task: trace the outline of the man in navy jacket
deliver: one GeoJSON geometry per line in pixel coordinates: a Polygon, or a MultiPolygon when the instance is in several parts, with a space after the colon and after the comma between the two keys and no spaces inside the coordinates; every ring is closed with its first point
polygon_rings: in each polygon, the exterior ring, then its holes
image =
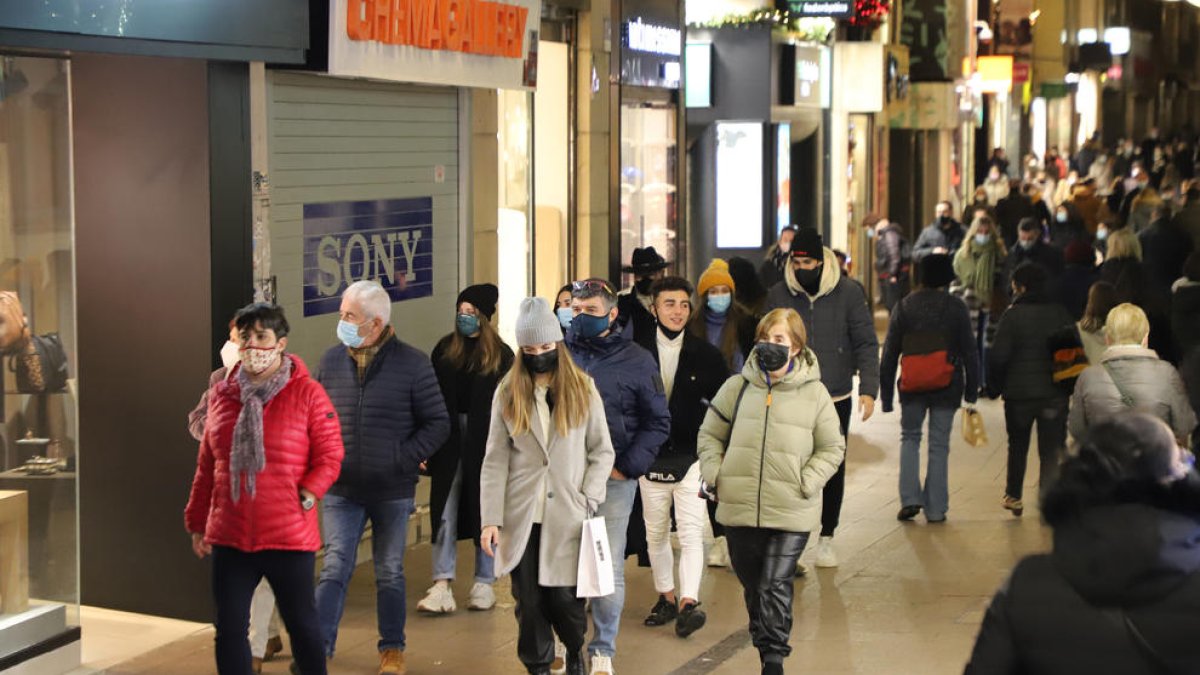
{"type": "Polygon", "coordinates": [[[608,537],[614,560],[615,593],[592,601],[592,614],[595,625],[595,636],[588,649],[592,656],[592,672],[610,673],[624,600],[624,554],[630,517],[640,478],[653,464],[660,448],[668,438],[672,424],[658,364],[650,353],[627,338],[616,321],[618,314],[616,293],[608,282],[599,278],[573,283],[572,306],[575,315],[566,337],[566,343],[576,363],[593,378],[603,401],[616,459],[607,487],[606,499],[598,513],[605,518],[608,537]]]}
{"type": "Polygon", "coordinates": [[[390,325],[391,299],[378,283],[364,280],[350,285],[343,294],[337,335],[342,343],[329,349],[321,359],[317,380],[326,388],[340,418],[345,454],[340,476],[323,503],[322,520],[325,542],[324,562],[315,596],[328,657],[332,659],[347,588],[355,566],[357,548],[368,519],[371,523],[376,584],[381,674],[404,673],[406,598],[403,558],[420,465],[438,450],[450,434],[449,416],[429,357],[398,339],[390,325]]]}

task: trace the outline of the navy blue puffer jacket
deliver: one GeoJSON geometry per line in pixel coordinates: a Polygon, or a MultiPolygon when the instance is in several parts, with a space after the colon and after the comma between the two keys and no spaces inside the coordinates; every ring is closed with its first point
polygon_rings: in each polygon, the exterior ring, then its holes
{"type": "Polygon", "coordinates": [[[322,357],[317,378],[326,390],[338,413],[345,452],[340,477],[331,490],[332,494],[362,500],[414,498],[419,464],[434,455],[448,437],[450,429],[449,417],[431,361],[425,354],[393,337],[382,346],[367,370],[363,383],[359,384],[356,363],[346,347],[339,345],[330,348],[322,357]]]}
{"type": "Polygon", "coordinates": [[[634,479],[643,476],[654,462],[661,446],[667,441],[671,428],[671,419],[658,365],[650,353],[625,337],[620,328],[615,328],[607,337],[584,340],[575,335],[573,329],[567,332],[566,343],[576,363],[593,378],[603,402],[613,447],[616,453],[614,468],[627,478],[634,479]]]}

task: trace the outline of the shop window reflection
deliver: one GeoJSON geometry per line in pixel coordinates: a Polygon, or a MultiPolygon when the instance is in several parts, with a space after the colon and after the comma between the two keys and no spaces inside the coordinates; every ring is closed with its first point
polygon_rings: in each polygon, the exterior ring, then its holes
{"type": "MultiPolygon", "coordinates": [[[[672,261],[676,260],[677,212],[677,115],[674,105],[653,103],[622,104],[621,111],[621,210],[620,214],[622,264],[629,264],[634,249],[652,246],[672,261]]],[[[633,279],[625,279],[621,286],[627,286],[633,279]]]]}

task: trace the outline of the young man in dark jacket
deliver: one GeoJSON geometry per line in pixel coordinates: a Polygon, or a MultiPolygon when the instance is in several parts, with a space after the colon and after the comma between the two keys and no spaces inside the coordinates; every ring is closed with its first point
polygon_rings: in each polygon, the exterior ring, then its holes
{"type": "MultiPolygon", "coordinates": [[[[950,256],[932,255],[922,259],[920,289],[903,300],[891,316],[881,362],[881,401],[883,413],[891,412],[900,356],[918,356],[944,350],[947,362],[954,366],[945,387],[913,386],[913,381],[923,373],[905,373],[900,388],[901,418],[900,496],[902,506],[897,517],[903,521],[912,520],[923,508],[929,523],[944,522],[949,505],[948,464],[950,440],[955,414],[963,401],[972,406],[978,398],[980,364],[969,312],[964,302],[946,291],[955,277],[950,256]],[[929,419],[928,467],[924,488],[920,480],[920,444],[926,415],[929,419]]],[[[917,368],[916,362],[905,368],[917,368]]]]}
{"type": "Polygon", "coordinates": [[[575,362],[593,378],[602,399],[616,457],[605,500],[597,514],[605,518],[608,537],[614,560],[615,593],[592,601],[592,613],[596,633],[588,649],[592,657],[592,672],[610,673],[624,600],[624,557],[630,518],[640,478],[651,468],[662,445],[669,437],[671,422],[663,383],[658,367],[650,353],[627,338],[622,332],[630,328],[618,325],[617,296],[609,282],[599,279],[589,279],[572,284],[572,308],[575,315],[565,341],[575,362]]]}
{"type": "Polygon", "coordinates": [[[1061,272],[1063,267],[1063,254],[1061,250],[1043,240],[1043,230],[1035,218],[1024,218],[1019,224],[1016,245],[1012,247],[1006,261],[1006,280],[1011,281],[1013,273],[1018,267],[1029,264],[1040,264],[1051,277],[1051,285],[1061,272]]]}
{"type": "Polygon", "coordinates": [[[1043,490],[1050,485],[1065,445],[1069,394],[1053,381],[1053,363],[1048,341],[1052,334],[1075,323],[1073,317],[1047,295],[1048,275],[1040,265],[1026,265],[1013,272],[1012,287],[1015,300],[1000,322],[993,347],[989,352],[989,389],[992,396],[1003,393],[1008,444],[1007,486],[1002,506],[1019,516],[1023,511],[1023,489],[1032,428],[1036,421],[1040,464],[1040,486],[1043,490]]]}
{"type": "Polygon", "coordinates": [[[630,265],[623,268],[623,272],[634,275],[635,282],[633,287],[622,292],[618,297],[618,321],[627,331],[626,339],[646,334],[653,335],[656,323],[650,311],[653,284],[664,276],[666,269],[670,264],[652,247],[634,249],[630,265]]]}
{"type": "MultiPolygon", "coordinates": [[[[770,290],[765,309],[792,308],[800,314],[809,333],[809,346],[817,356],[821,378],[833,400],[841,422],[843,435],[847,437],[852,409],[853,377],[859,375],[859,400],[863,422],[872,415],[879,388],[879,346],[872,315],[861,287],[843,276],[834,253],[824,246],[820,234],[813,228],[805,228],[798,233],[792,243],[792,268],[784,280],[770,290]]],[[[815,564],[819,567],[837,567],[837,558],[831,542],[839,520],[845,485],[845,463],[825,486],[823,492],[822,525],[815,564]]]]}
{"type": "Polygon", "coordinates": [[[882,303],[890,314],[894,308],[910,291],[910,273],[913,255],[912,250],[900,227],[896,224],[885,219],[878,223],[874,231],[876,251],[875,266],[880,285],[882,303]]]}
{"type": "Polygon", "coordinates": [[[707,412],[706,402],[712,400],[728,376],[728,369],[721,351],[704,339],[686,330],[692,311],[693,287],[681,277],[666,277],[655,284],[653,291],[654,300],[651,310],[659,324],[654,334],[637,336],[637,342],[654,356],[664,384],[671,420],[671,435],[661,447],[654,463],[639,481],[650,562],[659,599],[644,623],[649,626],[660,626],[674,620],[676,635],[686,637],[704,625],[706,618],[698,599],[700,583],[704,567],[704,530],[708,516],[707,501],[700,496],[701,483],[696,451],[699,428],[707,412]],[[670,538],[672,507],[680,544],[679,577],[680,592],[676,594],[674,562],[670,538]]]}
{"type": "Polygon", "coordinates": [[[962,224],[951,217],[952,205],[947,201],[942,201],[936,207],[936,217],[934,222],[924,228],[920,234],[916,243],[913,248],[913,259],[918,262],[924,257],[931,254],[944,254],[952,256],[962,244],[966,232],[962,224]]]}
{"type": "Polygon", "coordinates": [[[391,298],[376,281],[361,281],[350,285],[343,294],[337,334],[342,343],[329,349],[322,358],[317,379],[326,389],[340,418],[345,453],[340,476],[323,503],[322,516],[326,551],[315,598],[329,658],[334,652],[347,589],[355,564],[357,549],[368,519],[372,524],[381,674],[404,673],[406,598],[403,564],[409,517],[413,510],[419,465],[435,454],[450,434],[449,417],[431,361],[426,355],[399,340],[390,325],[391,298]]]}

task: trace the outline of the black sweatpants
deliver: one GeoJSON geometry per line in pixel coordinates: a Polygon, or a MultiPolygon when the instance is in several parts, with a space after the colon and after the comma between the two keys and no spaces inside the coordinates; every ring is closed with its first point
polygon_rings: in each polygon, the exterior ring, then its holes
{"type": "Polygon", "coordinates": [[[725,530],[733,569],[743,587],[744,599],[749,616],[749,628],[753,643],[759,652],[762,662],[781,662],[792,652],[788,642],[793,623],[792,611],[796,563],[806,545],[810,534],[758,528],[727,526],[725,530]]]}
{"type": "Polygon", "coordinates": [[[530,673],[544,671],[550,667],[554,659],[554,634],[556,633],[566,648],[568,655],[581,655],[587,630],[585,599],[577,598],[575,587],[546,587],[539,584],[540,525],[534,524],[522,558],[511,574],[512,593],[516,602],[515,613],[518,623],[518,657],[530,673]]]}
{"type": "Polygon", "coordinates": [[[227,547],[214,546],[212,554],[213,593],[216,605],[216,631],[215,646],[217,670],[222,675],[252,675],[251,653],[247,634],[252,596],[261,579],[265,577],[275,593],[277,608],[291,639],[294,660],[302,675],[326,675],[326,664],[323,643],[315,606],[314,579],[315,556],[314,552],[273,550],[250,553],[227,547]]]}
{"type": "MultiPolygon", "coordinates": [[[[829,479],[824,488],[822,497],[823,503],[821,519],[822,523],[820,536],[833,536],[839,524],[841,510],[844,498],[846,469],[846,462],[844,458],[835,475],[829,479]]],[[[848,432],[853,406],[852,398],[847,398],[834,403],[840,422],[842,433],[845,439],[848,453],[848,432]]]]}
{"type": "Polygon", "coordinates": [[[1044,399],[1022,400],[1006,400],[1004,404],[1006,432],[1008,437],[1008,452],[1006,494],[1015,499],[1023,499],[1023,488],[1033,427],[1036,422],[1040,465],[1039,480],[1039,494],[1049,488],[1057,476],[1058,466],[1065,451],[1067,435],[1067,420],[1069,412],[1069,399],[1062,397],[1044,399]]]}

